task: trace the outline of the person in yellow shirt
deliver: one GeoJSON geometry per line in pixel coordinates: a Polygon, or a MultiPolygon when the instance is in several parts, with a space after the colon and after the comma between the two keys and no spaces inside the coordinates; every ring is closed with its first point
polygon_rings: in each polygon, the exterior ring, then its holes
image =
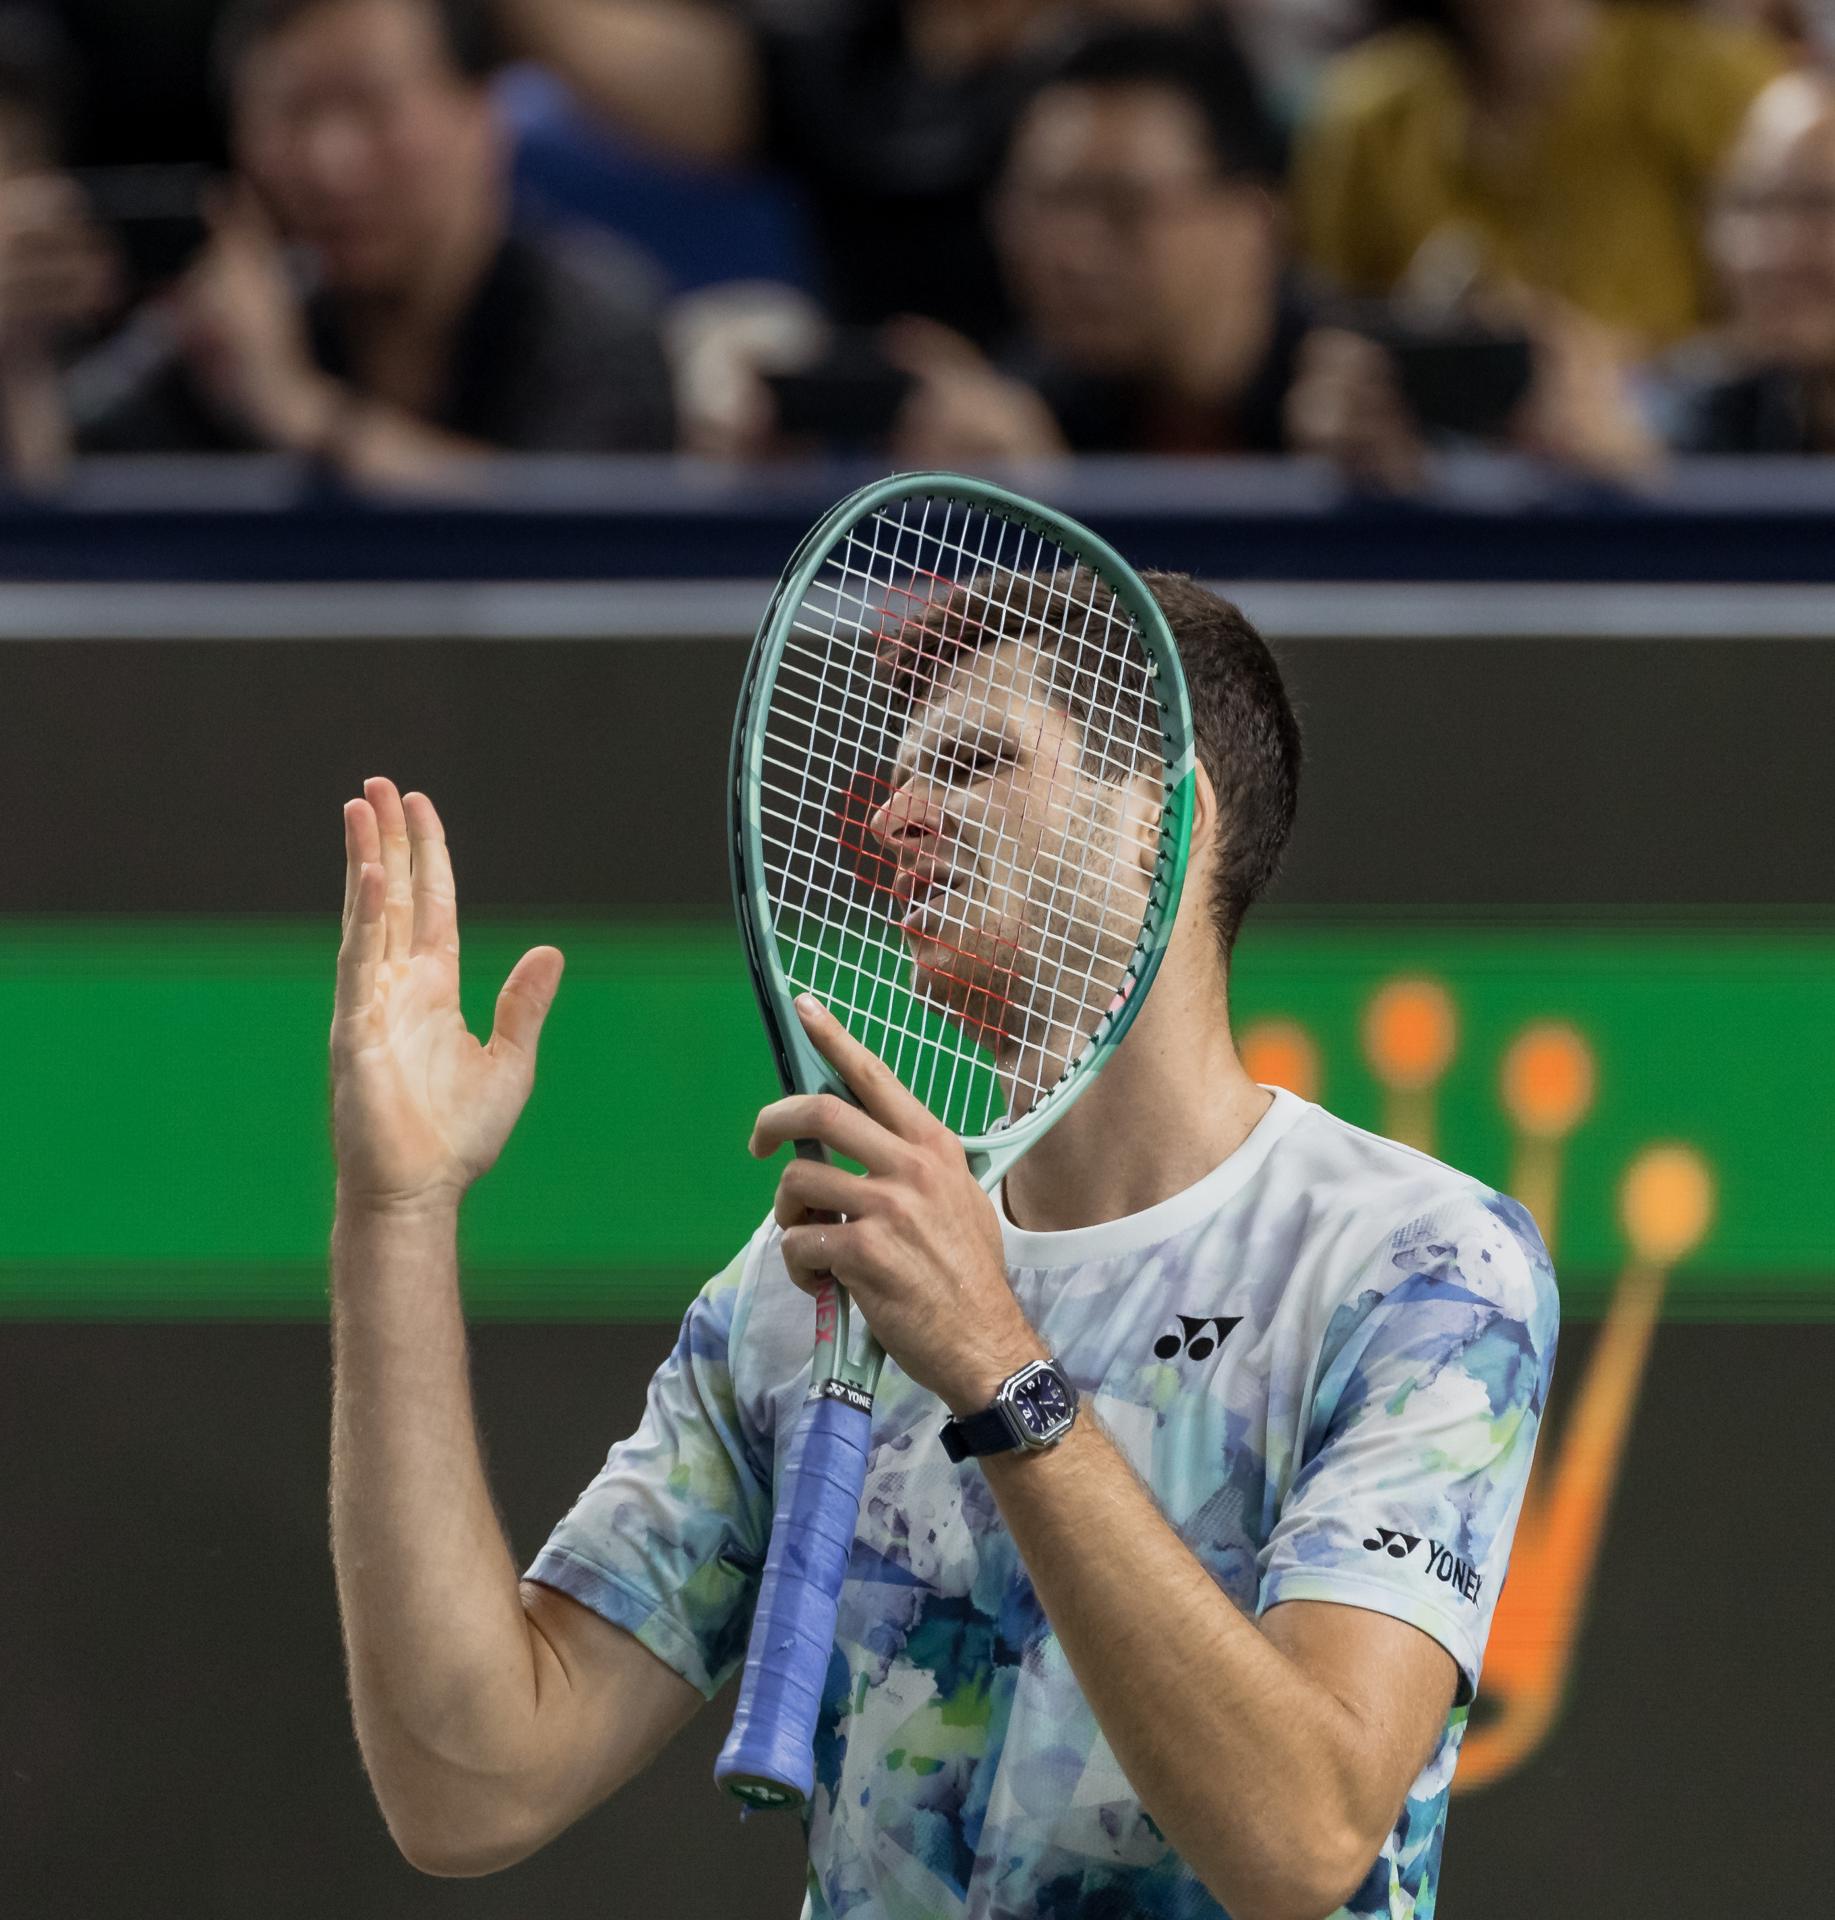
{"type": "Polygon", "coordinates": [[[1417,305],[1447,310],[1472,291],[1524,286],[1556,295],[1624,336],[1629,351],[1651,351],[1696,330],[1710,312],[1713,281],[1702,247],[1703,214],[1714,177],[1752,99],[1787,63],[1786,49],[1766,33],[1698,15],[1681,6],[1588,0],[1402,0],[1395,25],[1330,63],[1295,152],[1294,203],[1301,253],[1349,294],[1412,296],[1417,305]]]}

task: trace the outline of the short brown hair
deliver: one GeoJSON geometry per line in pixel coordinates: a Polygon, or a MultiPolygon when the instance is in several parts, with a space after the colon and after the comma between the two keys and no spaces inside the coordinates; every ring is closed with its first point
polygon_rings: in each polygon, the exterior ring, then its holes
{"type": "MultiPolygon", "coordinates": [[[[1273,654],[1241,610],[1186,575],[1149,570],[1141,576],[1167,619],[1186,679],[1196,750],[1217,795],[1222,836],[1210,911],[1226,965],[1244,917],[1275,876],[1294,825],[1303,752],[1299,727],[1273,654]]],[[[1054,689],[1080,724],[1090,715],[1084,689],[1092,677],[1115,678],[1115,657],[1087,619],[1071,624],[1066,589],[1049,576],[1013,574],[1002,570],[957,583],[937,601],[915,608],[910,618],[889,620],[880,657],[899,691],[916,703],[952,655],[992,640],[1047,636],[1054,689]]],[[[1084,578],[1078,585],[1077,614],[1092,604],[1099,618],[1115,606],[1108,588],[1084,578]]],[[[1145,706],[1148,694],[1144,672],[1137,688],[1111,686],[1110,697],[1145,706]]]]}
{"type": "MultiPolygon", "coordinates": [[[[290,28],[296,21],[336,3],[336,0],[231,0],[221,15],[215,32],[214,57],[218,82],[226,95],[232,95],[241,66],[253,51],[290,28]]],[[[408,0],[423,7],[434,20],[455,74],[474,84],[484,84],[503,63],[504,53],[490,0],[408,0]]]]}

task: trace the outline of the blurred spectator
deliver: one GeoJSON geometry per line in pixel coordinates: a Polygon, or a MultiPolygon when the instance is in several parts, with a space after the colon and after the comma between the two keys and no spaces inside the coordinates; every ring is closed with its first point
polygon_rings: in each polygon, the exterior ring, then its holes
{"type": "Polygon", "coordinates": [[[105,239],[86,217],[82,195],[71,178],[58,170],[74,63],[59,34],[44,16],[20,7],[0,8],[0,453],[6,473],[18,484],[43,485],[62,477],[68,449],[60,389],[60,360],[69,342],[102,318],[110,305],[116,278],[114,260],[105,239]]]}
{"type": "Polygon", "coordinates": [[[1674,340],[1701,325],[1710,297],[1699,222],[1710,184],[1748,104],[1783,64],[1784,50],[1769,36],[1675,7],[1582,0],[1391,0],[1401,23],[1334,62],[1296,156],[1295,201],[1303,253],[1352,293],[1387,294],[1405,285],[1443,292],[1515,282],[1555,294],[1646,348],[1674,340]]]}
{"type": "Polygon", "coordinates": [[[982,210],[1014,115],[1030,84],[1033,63],[1072,24],[1090,12],[1172,18],[1212,12],[1215,0],[758,0],[743,8],[707,0],[499,0],[503,23],[520,50],[551,65],[623,129],[668,154],[715,164],[770,162],[794,179],[808,199],[823,267],[822,305],[843,326],[865,326],[905,313],[935,318],[985,345],[998,340],[1007,324],[1003,290],[982,210]]]}
{"type": "Polygon", "coordinates": [[[1347,315],[1309,299],[1284,270],[1282,219],[1269,185],[1279,172],[1279,136],[1260,113],[1243,63],[1221,34],[1123,28],[1099,32],[1058,63],[1020,115],[991,222],[1021,323],[1005,354],[992,357],[941,324],[907,316],[868,335],[834,335],[807,302],[735,288],[694,306],[681,391],[692,445],[737,457],[798,450],[785,405],[811,417],[818,402],[849,444],[883,446],[902,464],[967,466],[1078,453],[1324,453],[1361,484],[1407,489],[1425,480],[1430,443],[1510,446],[1612,480],[1641,474],[1658,452],[1627,398],[1615,336],[1551,296],[1515,296],[1485,329],[1377,307],[1347,315]],[[797,380],[756,376],[771,366],[802,370],[797,380]]]}
{"type": "Polygon", "coordinates": [[[1402,493],[1426,484],[1430,449],[1482,448],[1523,453],[1609,485],[1635,483],[1655,472],[1662,450],[1635,403],[1621,336],[1554,296],[1519,294],[1479,325],[1411,323],[1405,310],[1361,327],[1320,326],[1303,340],[1288,409],[1289,444],[1296,450],[1324,455],[1360,487],[1402,493]]]}
{"type": "Polygon", "coordinates": [[[1017,341],[998,368],[965,339],[933,323],[905,320],[887,331],[887,352],[916,382],[894,430],[893,453],[903,461],[950,464],[1078,452],[1273,453],[1284,445],[1283,409],[1306,314],[1282,273],[1282,221],[1272,192],[1283,156],[1244,62],[1224,33],[1127,28],[1097,33],[1057,67],[1022,112],[994,203],[994,232],[1021,326],[1017,341]]]}
{"type": "Polygon", "coordinates": [[[282,448],[326,459],[356,479],[422,484],[455,474],[454,461],[490,450],[593,452],[664,449],[672,442],[672,404],[646,276],[604,240],[510,232],[506,146],[486,89],[492,61],[485,13],[464,0],[231,0],[219,44],[241,179],[214,208],[210,244],[181,282],[72,378],[79,442],[86,450],[153,451],[282,448]]]}
{"type": "Polygon", "coordinates": [[[1703,10],[1743,25],[1763,28],[1804,55],[1835,53],[1835,7],[1830,0],[1703,0],[1703,10]]]}
{"type": "Polygon", "coordinates": [[[1757,99],[1733,152],[1710,222],[1710,245],[1728,300],[1727,324],[1717,334],[1676,352],[1659,382],[1656,412],[1677,451],[1732,454],[1835,452],[1835,84],[1807,71],[1777,80],[1757,99]]]}

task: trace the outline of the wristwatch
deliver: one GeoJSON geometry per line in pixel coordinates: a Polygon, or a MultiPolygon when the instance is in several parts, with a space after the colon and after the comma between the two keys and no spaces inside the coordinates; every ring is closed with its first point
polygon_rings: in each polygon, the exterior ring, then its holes
{"type": "Polygon", "coordinates": [[[947,1419],[940,1431],[945,1451],[953,1462],[1018,1449],[1039,1450],[1057,1443],[1071,1429],[1077,1414],[1077,1391],[1055,1361],[1034,1361],[1008,1377],[999,1388],[991,1405],[975,1414],[947,1419]]]}

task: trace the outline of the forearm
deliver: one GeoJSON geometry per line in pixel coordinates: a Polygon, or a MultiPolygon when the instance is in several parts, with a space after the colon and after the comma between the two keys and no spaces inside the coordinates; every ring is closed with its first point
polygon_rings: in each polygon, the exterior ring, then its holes
{"type": "Polygon", "coordinates": [[[446,1853],[450,1834],[469,1834],[488,1849],[491,1823],[515,1813],[514,1782],[531,1768],[539,1670],[511,1556],[488,1490],[475,1427],[457,1275],[456,1208],[392,1217],[341,1207],[331,1244],[334,1375],[331,1492],[332,1543],[357,1734],[376,1792],[398,1841],[412,1858],[446,1853]]]}
{"type": "Polygon", "coordinates": [[[54,488],[67,477],[74,446],[59,374],[48,354],[25,352],[8,357],[0,366],[0,434],[3,438],[6,472],[16,486],[29,491],[54,488]]]}
{"type": "Polygon", "coordinates": [[[461,494],[474,490],[483,473],[479,463],[494,451],[487,445],[446,431],[386,403],[351,393],[344,395],[342,415],[327,451],[331,462],[353,485],[387,491],[395,488],[461,494]]]}
{"type": "Polygon", "coordinates": [[[323,462],[356,487],[458,493],[474,490],[482,470],[480,464],[493,451],[488,445],[450,432],[389,403],[316,371],[302,371],[297,377],[271,387],[263,395],[263,415],[254,425],[274,447],[323,462]]]}
{"type": "Polygon", "coordinates": [[[1237,1920],[1299,1920],[1339,1906],[1363,1868],[1370,1811],[1356,1805],[1355,1773],[1348,1763],[1361,1731],[1351,1711],[1274,1646],[1208,1577],[1087,1411],[1062,1445],[1041,1454],[990,1456],[982,1466],[1052,1626],[1122,1770],[1169,1841],[1237,1920]]]}
{"type": "Polygon", "coordinates": [[[756,137],[760,111],[758,65],[747,26],[728,9],[705,0],[501,0],[505,26],[517,52],[552,66],[595,106],[628,131],[673,155],[718,164],[746,158],[756,137]]]}

